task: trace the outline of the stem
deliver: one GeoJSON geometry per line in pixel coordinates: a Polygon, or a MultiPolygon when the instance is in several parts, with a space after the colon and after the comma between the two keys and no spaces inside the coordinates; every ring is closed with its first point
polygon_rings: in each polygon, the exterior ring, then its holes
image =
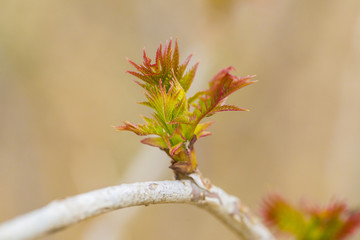
{"type": "Polygon", "coordinates": [[[195,171],[197,168],[197,162],[194,148],[193,147],[190,151],[190,155],[191,165],[192,169],[190,170],[195,171]]]}
{"type": "MultiPolygon", "coordinates": [[[[247,207],[242,204],[236,197],[227,194],[222,190],[214,186],[207,189],[200,185],[199,181],[187,180],[169,181],[146,182],[120,185],[106,188],[55,201],[44,207],[26,214],[4,223],[0,224],[0,239],[31,239],[56,232],[88,218],[104,213],[118,209],[134,206],[167,203],[186,203],[196,205],[209,211],[221,220],[231,229],[237,234],[245,239],[260,239],[269,240],[273,238],[268,229],[263,226],[259,220],[252,216],[247,207]]],[[[197,175],[192,173],[192,178],[196,180],[197,175]]]]}

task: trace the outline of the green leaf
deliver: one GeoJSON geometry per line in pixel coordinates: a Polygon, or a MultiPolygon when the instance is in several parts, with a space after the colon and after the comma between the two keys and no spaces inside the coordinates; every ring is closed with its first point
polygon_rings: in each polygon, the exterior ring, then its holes
{"type": "Polygon", "coordinates": [[[316,207],[314,208],[301,206],[296,208],[292,206],[283,199],[277,195],[273,194],[264,200],[263,215],[268,225],[278,228],[279,230],[293,234],[298,240],[343,240],[350,236],[360,225],[360,211],[349,211],[345,203],[344,202],[336,201],[324,208],[316,207]]]}
{"type": "Polygon", "coordinates": [[[210,132],[205,131],[214,123],[212,122],[205,122],[207,123],[202,123],[197,125],[195,129],[194,134],[198,137],[196,138],[204,137],[210,135],[210,132]]]}
{"type": "Polygon", "coordinates": [[[146,138],[140,141],[144,144],[146,144],[154,147],[158,147],[162,149],[166,149],[167,147],[166,143],[164,141],[161,137],[155,137],[151,138],[146,138]]]}
{"type": "Polygon", "coordinates": [[[229,73],[229,72],[235,68],[232,67],[221,69],[209,83],[209,89],[205,92],[201,92],[200,94],[196,94],[190,99],[193,101],[192,106],[194,107],[193,116],[197,120],[194,122],[199,123],[204,117],[213,115],[214,113],[222,111],[239,111],[244,110],[231,105],[224,105],[229,95],[239,89],[254,82],[248,80],[252,78],[252,76],[242,77],[244,78],[237,77],[229,73]],[[194,102],[197,101],[197,103],[194,102]]]}
{"type": "Polygon", "coordinates": [[[185,92],[187,92],[189,89],[194,79],[197,68],[199,64],[199,62],[195,64],[179,81],[185,92]]]}
{"type": "Polygon", "coordinates": [[[174,80],[174,78],[178,80],[185,91],[186,92],[190,86],[196,72],[197,64],[184,76],[183,75],[190,60],[191,55],[187,58],[183,64],[179,65],[179,52],[177,40],[175,40],[175,47],[173,55],[172,53],[172,39],[168,43],[167,41],[163,50],[161,44],[156,53],[156,57],[154,65],[151,60],[146,54],[145,48],[143,54],[143,64],[139,65],[128,59],[129,63],[135,67],[138,72],[132,71],[127,72],[143,81],[148,85],[152,85],[153,86],[158,84],[160,80],[162,81],[165,86],[167,91],[170,87],[170,82],[174,80]]]}
{"type": "Polygon", "coordinates": [[[145,124],[133,124],[127,121],[125,121],[123,126],[115,126],[114,128],[119,131],[125,130],[134,132],[136,134],[142,136],[154,134],[157,134],[156,130],[152,128],[145,124]]]}
{"type": "Polygon", "coordinates": [[[207,93],[206,91],[200,91],[198,92],[188,99],[188,103],[191,104],[198,99],[199,99],[199,97],[207,93]]]}
{"type": "Polygon", "coordinates": [[[212,116],[214,114],[218,112],[227,111],[248,111],[247,109],[236,107],[238,106],[230,105],[223,105],[221,106],[217,106],[206,115],[206,117],[212,116]]]}
{"type": "Polygon", "coordinates": [[[183,144],[183,142],[179,142],[179,143],[172,147],[169,152],[171,156],[177,155],[176,154],[180,149],[180,148],[183,144]]]}
{"type": "Polygon", "coordinates": [[[268,224],[278,227],[280,230],[291,233],[298,237],[300,240],[305,231],[307,225],[304,217],[302,213],[287,203],[284,199],[277,195],[271,195],[264,201],[265,205],[263,209],[263,214],[265,219],[268,224]]]}

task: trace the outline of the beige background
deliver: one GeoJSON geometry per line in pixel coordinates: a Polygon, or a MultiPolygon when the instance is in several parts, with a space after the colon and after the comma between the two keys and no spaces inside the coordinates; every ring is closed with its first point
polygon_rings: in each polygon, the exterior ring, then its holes
{"type": "MultiPolygon", "coordinates": [[[[195,53],[193,62],[201,60],[193,92],[206,87],[206,83],[220,68],[233,65],[241,75],[256,74],[259,82],[243,89],[229,98],[229,103],[252,109],[247,113],[222,113],[214,117],[215,123],[211,128],[213,135],[199,142],[196,149],[201,170],[212,182],[239,197],[257,212],[263,196],[270,191],[278,191],[295,202],[304,199],[324,204],[332,198],[345,199],[354,207],[359,207],[360,195],[358,188],[360,177],[360,2],[356,0],[227,0],[127,1],[1,0],[0,8],[0,222],[45,205],[52,200],[124,182],[171,179],[171,171],[167,169],[169,162],[166,157],[155,149],[139,144],[140,138],[131,133],[114,131],[110,126],[120,124],[122,119],[141,123],[139,114],[150,112],[146,108],[135,103],[144,99],[141,89],[131,81],[132,77],[124,72],[131,66],[125,60],[126,56],[139,62],[144,45],[152,57],[159,43],[173,37],[178,37],[183,61],[188,53],[195,53]]],[[[234,235],[209,214],[191,206],[173,205],[162,205],[121,210],[86,221],[45,239],[215,239],[237,239],[234,235]]]]}

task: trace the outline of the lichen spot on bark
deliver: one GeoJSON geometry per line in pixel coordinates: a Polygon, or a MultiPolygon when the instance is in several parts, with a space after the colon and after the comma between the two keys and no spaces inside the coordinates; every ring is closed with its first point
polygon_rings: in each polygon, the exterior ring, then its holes
{"type": "Polygon", "coordinates": [[[158,186],[158,184],[156,183],[151,183],[149,186],[150,191],[151,190],[155,190],[158,186]]]}

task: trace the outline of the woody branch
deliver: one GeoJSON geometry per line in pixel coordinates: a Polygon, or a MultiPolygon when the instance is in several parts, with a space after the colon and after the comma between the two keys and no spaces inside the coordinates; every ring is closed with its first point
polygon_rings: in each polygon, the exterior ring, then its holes
{"type": "Polygon", "coordinates": [[[104,188],[53,202],[44,207],[26,214],[4,223],[0,224],[0,239],[31,239],[50,234],[68,227],[81,221],[91,217],[118,209],[135,206],[155,204],[172,203],[185,203],[195,205],[208,211],[214,215],[222,221],[241,238],[246,240],[255,239],[274,239],[266,227],[264,227],[258,219],[252,215],[247,207],[241,203],[239,199],[226,193],[221,189],[215,186],[205,187],[197,175],[192,175],[193,180],[155,181],[126,184],[104,188]]]}

